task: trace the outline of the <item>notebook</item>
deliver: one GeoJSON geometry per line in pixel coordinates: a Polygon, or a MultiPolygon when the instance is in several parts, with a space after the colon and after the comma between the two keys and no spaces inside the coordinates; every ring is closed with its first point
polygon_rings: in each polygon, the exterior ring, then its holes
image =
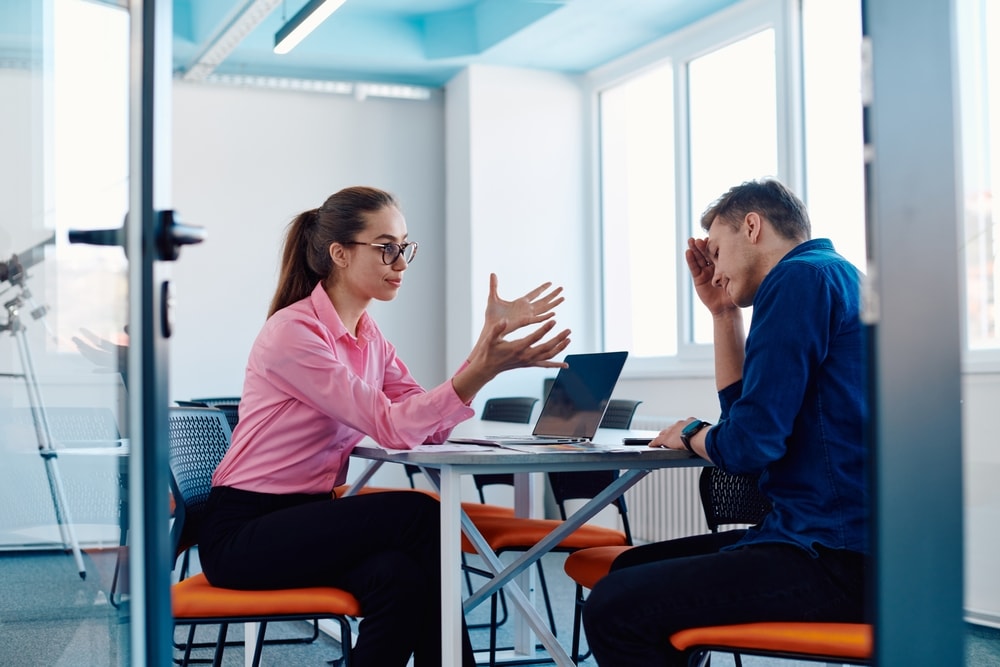
{"type": "Polygon", "coordinates": [[[450,442],[499,446],[561,444],[590,441],[596,434],[627,357],[627,351],[567,355],[565,361],[569,366],[560,369],[546,398],[531,435],[489,435],[477,438],[451,437],[450,442]]]}

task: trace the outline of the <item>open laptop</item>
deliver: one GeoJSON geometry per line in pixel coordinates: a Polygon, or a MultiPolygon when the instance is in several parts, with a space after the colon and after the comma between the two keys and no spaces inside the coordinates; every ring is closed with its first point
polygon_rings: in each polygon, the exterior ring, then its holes
{"type": "Polygon", "coordinates": [[[590,441],[597,431],[626,360],[627,351],[567,355],[565,361],[569,366],[560,369],[546,398],[531,435],[502,435],[467,438],[459,437],[451,438],[449,442],[500,446],[511,445],[531,445],[564,444],[590,441]]]}

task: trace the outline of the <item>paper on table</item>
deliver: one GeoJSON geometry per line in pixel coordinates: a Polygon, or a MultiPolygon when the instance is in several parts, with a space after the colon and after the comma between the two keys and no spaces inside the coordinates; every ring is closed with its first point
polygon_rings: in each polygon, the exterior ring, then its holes
{"type": "Polygon", "coordinates": [[[391,454],[412,453],[453,453],[457,452],[468,453],[509,453],[507,452],[502,452],[500,448],[496,446],[468,444],[448,443],[438,444],[425,444],[419,445],[411,449],[393,449],[383,448],[384,451],[391,454]]]}
{"type": "Polygon", "coordinates": [[[503,445],[503,448],[518,451],[524,453],[592,453],[623,452],[638,453],[638,448],[619,444],[600,444],[589,442],[580,442],[576,443],[566,443],[539,445],[503,445]]]}

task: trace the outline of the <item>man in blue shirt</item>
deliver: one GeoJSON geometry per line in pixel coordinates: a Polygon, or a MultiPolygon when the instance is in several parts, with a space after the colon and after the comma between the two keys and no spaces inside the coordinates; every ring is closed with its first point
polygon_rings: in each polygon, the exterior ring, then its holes
{"type": "Polygon", "coordinates": [[[697,295],[713,315],[715,368],[722,415],[715,424],[691,418],[663,430],[651,445],[694,451],[728,473],[760,474],[760,489],[773,506],[759,527],[645,545],[625,552],[593,590],[583,612],[589,644],[599,665],[686,665],[686,657],[672,647],[668,637],[683,628],[765,621],[860,622],[864,617],[864,584],[869,508],[865,471],[867,455],[863,434],[866,417],[864,345],[860,309],[860,273],[824,239],[811,240],[810,220],[802,202],[777,180],[762,180],[737,185],[709,207],[700,220],[709,237],[689,240],[685,256],[697,295]],[[745,336],[741,307],[754,307],[749,333],[745,336]]]}

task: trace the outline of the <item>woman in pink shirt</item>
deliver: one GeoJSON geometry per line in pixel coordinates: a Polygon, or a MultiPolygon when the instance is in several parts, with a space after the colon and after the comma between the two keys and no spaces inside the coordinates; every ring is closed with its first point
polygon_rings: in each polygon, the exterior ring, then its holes
{"type": "MultiPolygon", "coordinates": [[[[372,300],[394,300],[418,245],[408,239],[405,220],[393,195],[371,187],[351,187],[331,195],[321,207],[299,214],[288,227],[278,287],[266,322],[251,349],[232,446],[215,473],[199,549],[202,566],[212,584],[242,590],[332,585],[352,592],[359,600],[364,613],[352,659],[355,667],[402,667],[413,654],[416,667],[440,666],[439,510],[433,497],[403,490],[335,499],[331,490],[346,481],[349,453],[366,435],[387,448],[407,449],[423,443],[444,442],[454,426],[474,415],[469,404],[477,392],[501,371],[524,367],[556,367],[564,365],[551,360],[569,345],[568,330],[553,335],[553,309],[562,301],[561,288],[550,290],[548,282],[512,302],[498,298],[496,277],[492,275],[484,329],[466,361],[450,380],[428,391],[416,382],[366,310],[372,300]],[[524,326],[541,325],[520,339],[504,337],[524,326]]],[[[470,667],[476,663],[466,635],[463,664],[470,667]]]]}

